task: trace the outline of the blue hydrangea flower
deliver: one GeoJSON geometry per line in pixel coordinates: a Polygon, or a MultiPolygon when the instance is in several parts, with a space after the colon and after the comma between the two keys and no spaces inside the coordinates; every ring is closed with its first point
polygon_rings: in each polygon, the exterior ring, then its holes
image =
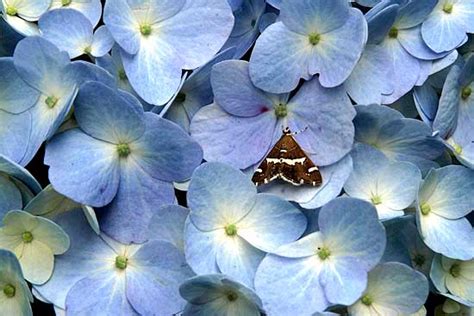
{"type": "Polygon", "coordinates": [[[3,219],[3,225],[0,229],[0,248],[6,249],[14,252],[19,261],[26,280],[34,284],[42,284],[46,282],[52,274],[54,267],[54,255],[60,255],[67,251],[69,247],[69,238],[62,228],[50,220],[40,217],[35,216],[23,211],[9,211],[3,219]]]}
{"type": "Polygon", "coordinates": [[[102,5],[100,0],[52,0],[51,3],[50,9],[67,8],[73,9],[81,12],[84,16],[88,18],[91,23],[94,27],[98,24],[102,14],[102,5]]]}
{"type": "Polygon", "coordinates": [[[14,160],[22,165],[26,165],[34,156],[43,142],[54,134],[66,117],[69,112],[80,85],[83,81],[99,75],[102,70],[92,64],[80,61],[71,63],[66,52],[62,52],[50,42],[40,37],[35,36],[26,38],[17,44],[13,58],[15,68],[18,74],[33,91],[30,91],[25,100],[25,95],[20,95],[13,89],[9,107],[14,107],[17,100],[22,100],[22,108],[13,113],[20,114],[13,119],[22,121],[17,128],[24,128],[28,132],[23,132],[22,141],[27,143],[26,149],[14,160]]]}
{"type": "Polygon", "coordinates": [[[180,85],[182,69],[194,69],[208,62],[219,50],[224,44],[231,32],[234,20],[230,6],[226,1],[216,0],[196,0],[192,1],[178,0],[164,0],[149,2],[140,1],[130,2],[123,0],[112,0],[106,2],[104,13],[104,21],[116,41],[120,45],[125,72],[135,90],[146,102],[156,105],[163,105],[171,98],[178,89],[180,85]]]}
{"type": "Polygon", "coordinates": [[[395,2],[385,1],[380,3],[367,13],[367,18],[373,27],[372,40],[382,47],[391,58],[391,62],[394,70],[392,79],[394,85],[392,94],[382,96],[382,104],[391,104],[411,90],[414,86],[423,84],[432,70],[432,60],[441,59],[452,52],[435,53],[424,42],[421,35],[421,24],[430,13],[436,4],[437,0],[430,0],[428,1],[407,1],[395,2]]]}
{"type": "Polygon", "coordinates": [[[295,242],[283,246],[265,257],[258,269],[255,280],[256,291],[262,300],[265,310],[272,315],[307,315],[325,310],[328,306],[338,304],[349,305],[354,303],[362,294],[366,288],[368,271],[377,265],[383,254],[385,246],[385,232],[383,226],[378,220],[376,210],[370,203],[356,199],[344,197],[336,199],[323,206],[319,214],[319,225],[320,231],[310,234],[295,242]]]}
{"type": "Polygon", "coordinates": [[[418,194],[416,205],[417,210],[416,215],[418,228],[424,242],[434,251],[449,257],[464,260],[474,258],[474,236],[471,225],[465,217],[468,214],[474,209],[474,196],[469,193],[474,191],[474,171],[468,169],[462,166],[451,165],[438,169],[433,169],[426,177],[418,194]]]}
{"type": "Polygon", "coordinates": [[[34,22],[38,20],[42,14],[48,10],[51,0],[2,0],[0,7],[3,19],[14,29],[19,33],[25,36],[39,35],[38,27],[34,22]]]}
{"type": "Polygon", "coordinates": [[[0,218],[2,218],[8,211],[16,209],[23,209],[23,206],[27,204],[33,197],[33,196],[41,191],[41,186],[31,174],[27,170],[0,154],[0,218]]]}
{"type": "Polygon", "coordinates": [[[296,88],[301,78],[308,80],[314,75],[319,74],[318,80],[323,87],[335,87],[343,83],[350,75],[361,55],[367,39],[367,24],[360,10],[349,7],[347,0],[295,0],[282,2],[279,17],[280,21],[268,26],[256,42],[250,61],[250,75],[255,85],[261,89],[274,93],[284,93],[289,92],[296,88]]]}
{"type": "Polygon", "coordinates": [[[357,144],[351,153],[354,166],[351,175],[346,182],[344,186],[345,192],[350,196],[371,202],[376,208],[380,219],[384,220],[404,215],[404,209],[408,208],[411,204],[415,201],[421,180],[421,173],[417,167],[411,163],[395,161],[390,161],[383,153],[368,145],[364,144],[357,144]]]}
{"type": "Polygon", "coordinates": [[[375,105],[368,106],[356,106],[357,114],[354,123],[356,130],[354,139],[358,142],[370,145],[382,152],[392,161],[403,161],[412,163],[419,167],[424,175],[430,168],[439,166],[434,160],[442,154],[444,149],[444,145],[440,140],[433,136],[430,128],[422,122],[417,120],[404,118],[398,111],[389,108],[385,106],[375,105]]]}
{"type": "Polygon", "coordinates": [[[282,245],[293,241],[302,235],[306,227],[306,218],[300,211],[289,203],[275,196],[266,194],[257,194],[256,188],[247,176],[241,172],[226,165],[218,163],[207,163],[197,168],[191,180],[187,197],[190,214],[186,224],[185,233],[185,251],[187,262],[196,273],[201,274],[223,273],[252,288],[255,273],[259,264],[266,252],[272,252],[282,245]]]}
{"type": "Polygon", "coordinates": [[[46,147],[45,164],[50,165],[49,178],[56,191],[79,203],[95,207],[104,207],[99,210],[101,227],[106,233],[123,242],[144,242],[145,238],[145,228],[155,209],[161,205],[174,203],[175,199],[172,181],[183,181],[189,178],[195,167],[199,165],[202,159],[202,151],[198,144],[176,125],[151,113],[145,113],[138,100],[129,95],[126,99],[118,92],[100,83],[90,82],[82,86],[75,102],[75,117],[79,127],[68,130],[54,137],[46,147]]]}
{"type": "Polygon", "coordinates": [[[63,255],[57,258],[54,272],[51,278],[45,285],[35,286],[36,291],[45,299],[53,303],[61,309],[66,309],[68,313],[105,314],[109,315],[116,314],[136,315],[141,314],[169,315],[179,312],[184,306],[184,301],[180,298],[178,289],[180,284],[193,275],[191,271],[185,262],[184,255],[169,242],[158,240],[150,241],[140,245],[123,245],[102,234],[99,236],[92,231],[80,212],[76,211],[61,214],[57,221],[71,237],[71,248],[63,255]]]}
{"type": "Polygon", "coordinates": [[[433,283],[439,292],[465,305],[474,306],[474,282],[473,278],[474,272],[474,261],[473,259],[466,261],[456,260],[440,255],[436,255],[433,261],[430,274],[433,283]]]}
{"type": "Polygon", "coordinates": [[[422,34],[424,42],[434,51],[440,53],[452,50],[464,44],[467,40],[467,33],[474,33],[474,1],[470,0],[456,1],[458,0],[439,0],[436,6],[430,14],[422,24],[422,34]]]}
{"type": "Polygon", "coordinates": [[[349,314],[354,316],[377,315],[409,315],[415,313],[422,307],[428,296],[429,290],[428,282],[425,276],[403,264],[395,262],[390,262],[379,265],[369,272],[367,288],[359,300],[348,308],[349,314]]]}
{"type": "Polygon", "coordinates": [[[242,58],[253,45],[262,31],[270,24],[272,24],[276,19],[276,14],[270,12],[266,14],[266,4],[265,0],[244,0],[239,7],[234,10],[235,22],[234,27],[227,42],[224,45],[223,49],[235,47],[235,53],[233,57],[236,59],[242,58]]]}
{"type": "Polygon", "coordinates": [[[0,18],[0,57],[7,56],[12,56],[14,49],[16,45],[23,37],[11,28],[11,27],[5,20],[0,18]]]}
{"type": "Polygon", "coordinates": [[[253,290],[221,274],[210,274],[197,276],[183,283],[180,287],[180,293],[188,302],[183,312],[183,316],[200,315],[235,315],[260,316],[262,312],[262,306],[260,300],[253,290]]]}
{"type": "Polygon", "coordinates": [[[224,61],[214,66],[211,75],[211,82],[214,94],[214,104],[204,107],[197,112],[191,123],[190,129],[192,137],[200,143],[204,150],[204,158],[208,161],[220,161],[242,169],[256,167],[275,143],[281,137],[283,128],[288,126],[293,132],[302,131],[294,137],[316,165],[321,166],[324,184],[318,188],[299,188],[295,191],[288,185],[271,189],[273,194],[283,190],[285,198],[308,204],[306,208],[317,208],[338,195],[352,168],[350,157],[344,158],[352,148],[354,127],[352,122],[355,112],[349,99],[342,88],[327,89],[322,87],[316,79],[306,82],[292,98],[285,94],[277,95],[264,92],[253,85],[248,74],[249,63],[242,61],[224,61]],[[310,203],[319,193],[321,197],[310,203]]]}
{"type": "Polygon", "coordinates": [[[10,315],[29,316],[33,315],[30,302],[33,302],[33,297],[26,282],[24,281],[22,271],[17,259],[14,254],[6,250],[0,249],[0,313],[6,315],[10,315]]]}
{"type": "Polygon", "coordinates": [[[214,58],[205,65],[200,67],[192,72],[190,76],[186,78],[181,88],[164,108],[160,111],[160,115],[178,124],[185,130],[189,132],[191,121],[198,110],[204,106],[212,103],[214,95],[213,95],[210,78],[211,74],[211,70],[214,65],[222,61],[230,59],[235,55],[235,48],[229,48],[216,55],[214,58]]]}
{"type": "Polygon", "coordinates": [[[40,30],[42,36],[57,46],[60,50],[68,52],[70,59],[75,58],[81,55],[86,54],[95,57],[100,57],[109,52],[114,44],[114,40],[106,26],[101,26],[94,32],[92,24],[83,14],[76,10],[70,9],[57,9],[48,12],[41,17],[38,23],[40,30]]]}
{"type": "Polygon", "coordinates": [[[94,210],[91,206],[82,205],[56,192],[52,186],[49,185],[34,197],[26,206],[24,210],[34,215],[43,217],[48,219],[53,220],[62,213],[72,211],[76,209],[82,209],[82,210],[92,229],[98,234],[100,233],[99,224],[94,210]]]}

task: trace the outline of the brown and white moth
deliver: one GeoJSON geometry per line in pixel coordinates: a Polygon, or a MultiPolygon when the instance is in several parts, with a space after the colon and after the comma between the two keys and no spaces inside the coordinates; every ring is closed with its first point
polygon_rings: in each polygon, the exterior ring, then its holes
{"type": "Polygon", "coordinates": [[[322,183],[322,177],[317,166],[311,160],[302,149],[296,141],[288,127],[284,129],[282,136],[257,169],[253,175],[252,180],[257,186],[268,183],[276,179],[281,179],[294,185],[299,186],[305,184],[319,187],[322,183]]]}

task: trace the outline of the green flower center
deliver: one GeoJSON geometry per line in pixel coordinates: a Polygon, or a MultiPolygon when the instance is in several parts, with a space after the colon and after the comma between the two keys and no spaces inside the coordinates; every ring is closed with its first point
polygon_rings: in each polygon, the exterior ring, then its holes
{"type": "Polygon", "coordinates": [[[180,94],[179,92],[176,98],[176,101],[181,103],[185,101],[186,99],[186,94],[180,92],[180,94]]]}
{"type": "Polygon", "coordinates": [[[420,254],[415,254],[412,260],[415,265],[415,266],[420,267],[424,265],[422,264],[424,264],[426,260],[424,256],[420,254]]]}
{"type": "Polygon", "coordinates": [[[369,306],[373,303],[373,300],[370,295],[366,294],[361,298],[361,301],[364,305],[369,306]]]}
{"type": "Polygon", "coordinates": [[[321,39],[321,35],[317,33],[311,33],[310,35],[309,33],[308,39],[310,44],[314,46],[318,44],[319,43],[321,39]]]}
{"type": "Polygon", "coordinates": [[[120,255],[116,257],[115,262],[115,266],[119,269],[123,270],[127,268],[128,260],[128,258],[124,256],[120,255]]]}
{"type": "Polygon", "coordinates": [[[463,100],[466,100],[471,96],[472,92],[472,88],[470,87],[464,87],[462,90],[461,96],[463,100]]]}
{"type": "Polygon", "coordinates": [[[397,38],[398,36],[398,29],[394,27],[393,27],[388,31],[390,32],[388,34],[390,38],[397,38]]]}
{"type": "Polygon", "coordinates": [[[431,208],[430,205],[426,204],[422,204],[420,207],[422,215],[426,216],[427,215],[431,212],[431,208]]]}
{"type": "Polygon", "coordinates": [[[445,3],[443,7],[443,11],[448,14],[451,14],[453,9],[453,4],[451,3],[445,3]]]}
{"type": "Polygon", "coordinates": [[[11,298],[15,296],[16,292],[16,290],[14,286],[10,284],[4,285],[3,292],[7,298],[11,298]]]}
{"type": "Polygon", "coordinates": [[[318,247],[317,255],[318,255],[321,260],[326,260],[331,254],[330,250],[326,247],[318,247]]]}
{"type": "Polygon", "coordinates": [[[129,145],[125,143],[122,143],[117,145],[117,150],[119,157],[124,158],[128,156],[131,152],[129,145]]]}
{"type": "Polygon", "coordinates": [[[140,31],[143,36],[149,36],[151,34],[152,30],[152,29],[151,25],[147,24],[144,24],[140,26],[140,31]]]}
{"type": "Polygon", "coordinates": [[[280,103],[274,107],[275,113],[278,118],[282,118],[287,116],[288,112],[286,104],[284,104],[280,103]]]}
{"type": "Polygon", "coordinates": [[[460,155],[462,153],[463,149],[459,144],[454,144],[453,146],[454,152],[458,155],[460,155]]]}
{"type": "Polygon", "coordinates": [[[225,231],[226,235],[231,237],[236,235],[237,233],[237,228],[235,224],[231,224],[226,226],[225,227],[225,231]]]}
{"type": "Polygon", "coordinates": [[[85,53],[89,55],[90,55],[92,50],[91,46],[87,46],[84,50],[84,54],[85,53]]]}
{"type": "Polygon", "coordinates": [[[26,231],[22,233],[22,239],[24,243],[31,243],[33,240],[33,236],[31,232],[27,231],[26,231]]]}
{"type": "Polygon", "coordinates": [[[120,80],[124,81],[128,79],[126,73],[124,69],[119,69],[118,72],[118,76],[120,80]]]}
{"type": "Polygon", "coordinates": [[[229,302],[233,302],[237,300],[238,296],[235,292],[228,292],[227,295],[226,295],[229,302]]]}
{"type": "Polygon", "coordinates": [[[382,203],[381,198],[381,197],[377,195],[373,195],[375,196],[372,196],[371,201],[373,205],[378,205],[382,203]]]}
{"type": "Polygon", "coordinates": [[[450,269],[450,274],[455,278],[459,277],[461,272],[461,266],[457,263],[456,263],[452,265],[450,269]]]}
{"type": "Polygon", "coordinates": [[[61,0],[62,7],[63,6],[67,6],[71,4],[72,0],[61,0]]]}
{"type": "Polygon", "coordinates": [[[6,11],[7,15],[13,16],[17,15],[18,12],[17,8],[11,6],[7,6],[6,11]]]}
{"type": "Polygon", "coordinates": [[[50,109],[54,108],[57,104],[59,100],[57,97],[53,96],[50,96],[46,98],[45,103],[50,109]]]}

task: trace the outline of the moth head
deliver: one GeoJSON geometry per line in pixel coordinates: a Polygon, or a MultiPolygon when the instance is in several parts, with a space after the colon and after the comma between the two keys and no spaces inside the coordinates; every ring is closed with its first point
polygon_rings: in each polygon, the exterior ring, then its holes
{"type": "Polygon", "coordinates": [[[290,127],[286,127],[284,128],[283,129],[283,134],[287,135],[291,135],[292,133],[290,129],[288,128],[290,127]]]}

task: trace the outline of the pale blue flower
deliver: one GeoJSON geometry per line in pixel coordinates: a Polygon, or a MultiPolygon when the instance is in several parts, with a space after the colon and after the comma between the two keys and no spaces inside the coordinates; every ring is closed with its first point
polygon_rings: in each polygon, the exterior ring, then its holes
{"type": "Polygon", "coordinates": [[[86,54],[95,57],[101,57],[110,51],[115,42],[106,26],[101,26],[94,32],[93,26],[87,18],[83,14],[76,10],[72,9],[57,9],[45,13],[40,19],[38,23],[41,34],[44,38],[56,45],[61,51],[66,51],[71,59],[86,54]]]}
{"type": "Polygon", "coordinates": [[[49,178],[56,191],[79,203],[95,207],[102,207],[98,212],[101,228],[109,235],[125,243],[146,241],[145,228],[155,209],[163,204],[171,204],[175,202],[174,190],[172,182],[188,180],[196,166],[200,165],[202,158],[202,151],[198,144],[176,125],[151,113],[145,113],[139,101],[129,94],[125,95],[98,82],[88,82],[82,86],[75,103],[75,117],[79,127],[68,130],[55,136],[46,147],[45,164],[50,165],[49,178]]]}
{"type": "Polygon", "coordinates": [[[247,176],[239,171],[221,163],[207,163],[197,168],[191,180],[187,197],[190,214],[186,224],[185,233],[185,251],[187,262],[196,273],[203,274],[223,273],[252,288],[255,273],[259,264],[267,252],[275,251],[279,246],[293,241],[302,235],[306,227],[306,218],[300,211],[288,202],[270,194],[257,194],[256,188],[247,176]]]}
{"type": "Polygon", "coordinates": [[[232,316],[230,315],[260,316],[262,312],[262,306],[260,300],[253,290],[237,282],[222,274],[210,274],[197,276],[184,282],[180,287],[180,292],[183,298],[187,300],[188,302],[183,312],[183,316],[196,316],[223,315],[232,316]]]}
{"type": "Polygon", "coordinates": [[[467,40],[467,33],[474,33],[474,0],[438,0],[436,6],[430,14],[422,24],[422,34],[424,42],[434,51],[440,53],[452,50],[464,44],[467,40]]]}
{"type": "Polygon", "coordinates": [[[168,242],[160,240],[151,241],[138,245],[127,245],[119,243],[103,234],[99,236],[91,229],[79,211],[64,213],[58,217],[57,221],[71,237],[71,248],[63,255],[58,257],[53,275],[45,285],[35,286],[36,291],[45,299],[72,314],[84,313],[112,315],[117,314],[136,315],[140,314],[169,316],[182,310],[185,302],[180,297],[178,289],[180,284],[193,275],[191,271],[185,262],[183,253],[168,242]]]}
{"type": "Polygon", "coordinates": [[[372,147],[364,144],[357,144],[351,153],[354,165],[353,171],[344,186],[344,190],[349,196],[365,200],[373,204],[376,208],[378,213],[379,219],[384,220],[404,215],[404,209],[408,208],[411,204],[415,201],[421,180],[421,173],[415,165],[406,162],[390,161],[383,153],[372,147]]]}
{"type": "Polygon", "coordinates": [[[384,263],[379,265],[369,272],[367,288],[359,300],[348,308],[349,314],[355,316],[378,315],[404,315],[416,313],[422,307],[428,296],[429,290],[428,282],[425,276],[403,264],[395,262],[384,263]]]}
{"type": "Polygon", "coordinates": [[[378,220],[376,210],[370,203],[356,199],[343,197],[336,199],[323,206],[319,214],[319,225],[320,231],[310,234],[295,242],[282,246],[272,253],[267,255],[258,268],[255,280],[256,291],[262,300],[266,312],[271,315],[307,315],[325,310],[328,306],[340,304],[347,305],[353,304],[363,293],[367,285],[367,275],[370,270],[377,265],[383,254],[385,246],[385,232],[383,226],[378,220]]]}
{"type": "Polygon", "coordinates": [[[252,53],[250,60],[250,75],[255,85],[263,90],[275,93],[284,93],[289,92],[296,88],[301,78],[307,80],[311,79],[314,75],[319,74],[318,80],[323,87],[335,87],[343,83],[350,75],[361,55],[364,46],[367,40],[367,24],[360,10],[349,7],[347,0],[294,0],[281,2],[279,21],[269,26],[258,39],[252,53]]]}
{"type": "Polygon", "coordinates": [[[9,211],[3,219],[3,225],[0,229],[0,248],[6,249],[14,252],[19,261],[26,280],[34,284],[44,284],[50,277],[54,268],[54,256],[62,254],[69,248],[69,238],[62,228],[50,220],[40,217],[35,216],[23,211],[9,211]]]}
{"type": "Polygon", "coordinates": [[[33,316],[30,302],[33,302],[33,297],[26,282],[24,281],[22,271],[17,259],[14,254],[6,250],[0,249],[0,313],[4,315],[33,316]]]}
{"type": "Polygon", "coordinates": [[[180,86],[182,69],[191,70],[203,65],[210,60],[224,44],[231,32],[234,20],[230,6],[225,0],[196,0],[192,1],[180,0],[140,1],[110,0],[106,2],[104,13],[104,21],[120,47],[125,71],[132,85],[137,92],[146,102],[156,105],[163,105],[173,96],[180,86]]]}
{"type": "Polygon", "coordinates": [[[430,275],[434,285],[440,293],[453,299],[465,305],[474,306],[474,282],[473,278],[474,272],[474,261],[473,259],[466,261],[456,260],[440,255],[436,255],[432,264],[430,275]]]}
{"type": "Polygon", "coordinates": [[[471,223],[464,217],[474,209],[474,196],[470,193],[474,191],[474,171],[468,169],[462,166],[451,165],[438,169],[431,170],[424,180],[419,192],[416,204],[417,212],[416,210],[417,225],[421,236],[426,245],[436,252],[452,258],[463,260],[468,260],[474,258],[474,236],[471,223]]]}

